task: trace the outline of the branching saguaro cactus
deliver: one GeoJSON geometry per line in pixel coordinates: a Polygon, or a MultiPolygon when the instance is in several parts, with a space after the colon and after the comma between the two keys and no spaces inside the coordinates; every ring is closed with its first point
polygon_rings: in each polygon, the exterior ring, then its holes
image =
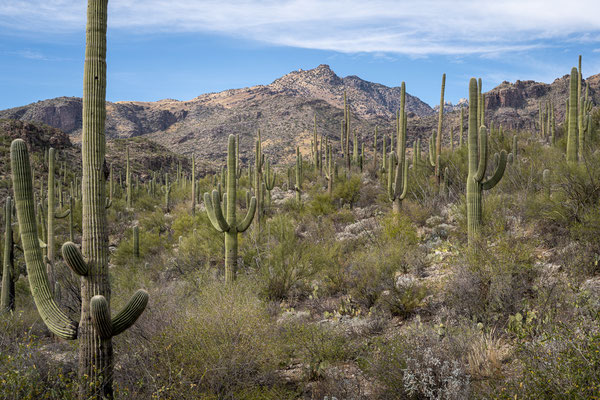
{"type": "Polygon", "coordinates": [[[573,163],[577,162],[578,158],[578,93],[577,91],[579,74],[576,67],[573,67],[571,71],[570,82],[570,92],[568,104],[568,125],[567,148],[566,152],[567,154],[567,160],[569,163],[573,163]]]}
{"type": "Polygon", "coordinates": [[[488,180],[484,180],[488,161],[487,136],[487,128],[483,125],[479,131],[479,141],[477,135],[478,115],[480,118],[481,112],[477,110],[481,103],[477,102],[478,90],[478,84],[476,78],[471,78],[469,85],[469,112],[468,135],[468,169],[466,201],[467,205],[468,235],[470,243],[478,236],[482,222],[482,191],[492,189],[500,180],[504,173],[507,159],[506,152],[503,150],[500,154],[498,165],[494,173],[488,180]]]}
{"type": "Polygon", "coordinates": [[[213,189],[211,196],[208,192],[204,194],[204,200],[208,216],[211,223],[216,230],[225,234],[225,278],[226,282],[232,282],[235,278],[237,268],[238,234],[247,230],[254,218],[257,205],[255,197],[252,197],[246,216],[241,222],[237,222],[236,211],[236,202],[237,188],[235,164],[235,136],[230,134],[228,142],[227,183],[227,191],[224,195],[223,202],[226,207],[226,216],[223,216],[218,191],[213,189]]]}
{"type": "MultiPolygon", "coordinates": [[[[70,319],[57,305],[52,295],[37,233],[29,158],[25,142],[17,138],[11,145],[11,163],[17,212],[23,250],[31,289],[38,312],[50,331],[62,339],[80,339],[79,372],[81,380],[80,395],[82,399],[99,399],[112,397],[112,347],[110,338],[131,326],[143,311],[148,299],[148,294],[142,290],[138,291],[123,310],[111,320],[106,296],[111,294],[108,286],[107,263],[104,267],[105,276],[99,275],[101,264],[91,256],[86,262],[76,245],[68,241],[62,247],[64,259],[69,267],[77,274],[84,277],[82,281],[82,315],[80,323],[70,319]],[[105,306],[105,312],[95,309],[94,302],[105,306]]],[[[98,196],[97,209],[104,213],[103,197],[98,196]]],[[[97,218],[84,218],[84,229],[97,218]]],[[[87,244],[84,251],[89,245],[90,232],[86,232],[87,244]]],[[[88,190],[84,189],[84,208],[87,197],[88,190]]],[[[84,171],[84,183],[87,177],[84,171]]],[[[104,255],[109,253],[106,247],[104,255]]],[[[106,239],[103,244],[107,247],[106,239]]]]}
{"type": "Polygon", "coordinates": [[[65,339],[79,339],[79,393],[81,399],[97,399],[112,398],[113,363],[112,336],[119,334],[133,324],[145,308],[148,298],[147,292],[139,289],[121,312],[111,319],[110,312],[110,285],[108,275],[108,236],[106,223],[104,162],[105,158],[105,124],[107,0],[89,0],[87,13],[86,46],[84,69],[82,151],[83,174],[82,183],[83,225],[82,254],[74,243],[68,242],[63,245],[63,256],[68,266],[81,277],[81,318],[79,324],[59,309],[51,293],[37,236],[30,164],[25,142],[17,138],[11,145],[11,162],[17,213],[31,290],[37,309],[48,328],[59,337],[65,339]]]}
{"type": "Polygon", "coordinates": [[[407,121],[405,110],[405,82],[401,83],[401,103],[399,113],[400,118],[397,119],[397,153],[390,152],[388,171],[388,183],[387,187],[389,200],[392,202],[392,207],[393,213],[400,213],[401,202],[405,197],[407,193],[408,183],[408,162],[405,155],[406,141],[406,125],[407,121]]]}

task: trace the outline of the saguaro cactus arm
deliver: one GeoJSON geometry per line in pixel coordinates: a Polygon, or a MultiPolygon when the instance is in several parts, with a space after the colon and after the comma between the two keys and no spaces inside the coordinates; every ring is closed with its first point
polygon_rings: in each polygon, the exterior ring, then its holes
{"type": "Polygon", "coordinates": [[[72,242],[65,242],[62,247],[62,254],[65,261],[68,267],[72,269],[77,275],[82,276],[87,276],[89,270],[88,266],[83,257],[78,247],[72,242]]]}
{"type": "Polygon", "coordinates": [[[257,206],[256,197],[253,196],[250,201],[250,204],[247,213],[245,217],[237,226],[237,232],[242,232],[246,231],[251,224],[254,218],[256,207],[257,206]]]}
{"type": "Polygon", "coordinates": [[[480,182],[483,178],[485,174],[487,165],[487,157],[488,153],[487,146],[487,130],[485,126],[481,126],[479,130],[479,146],[478,150],[479,154],[477,169],[473,179],[480,182]]]}
{"type": "Polygon", "coordinates": [[[145,309],[148,302],[149,296],[145,290],[139,289],[131,298],[124,308],[111,320],[108,304],[104,296],[97,295],[92,298],[90,304],[92,324],[102,338],[106,339],[118,335],[133,325],[145,309]]]}
{"type": "MultiPolygon", "coordinates": [[[[482,190],[489,190],[496,186],[503,176],[504,174],[507,162],[507,153],[503,149],[500,153],[499,160],[495,171],[492,175],[488,180],[482,182],[482,190]]],[[[498,153],[495,154],[498,155],[498,153]]]]}
{"type": "Polygon", "coordinates": [[[49,329],[57,336],[64,339],[77,339],[78,323],[67,316],[57,305],[52,295],[41,250],[39,244],[34,208],[33,188],[29,158],[25,142],[21,139],[15,139],[11,145],[11,164],[13,185],[22,244],[31,290],[36,306],[42,319],[49,329]]]}
{"type": "Polygon", "coordinates": [[[221,232],[225,232],[229,231],[229,226],[226,221],[223,215],[220,204],[219,193],[217,190],[213,190],[212,195],[212,201],[211,196],[207,193],[204,194],[204,199],[206,211],[210,221],[213,226],[217,231],[221,232]]]}

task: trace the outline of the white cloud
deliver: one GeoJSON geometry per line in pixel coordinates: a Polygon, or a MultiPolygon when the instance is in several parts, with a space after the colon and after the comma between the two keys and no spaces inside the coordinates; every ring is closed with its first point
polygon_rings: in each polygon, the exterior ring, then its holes
{"type": "MultiPolygon", "coordinates": [[[[600,35],[600,3],[596,0],[573,0],[566,4],[561,0],[482,0],[421,0],[404,1],[384,0],[266,0],[220,0],[197,1],[189,0],[109,0],[109,28],[136,32],[209,32],[258,41],[269,44],[346,52],[396,53],[420,56],[435,54],[456,55],[479,54],[498,54],[541,47],[549,41],[572,41],[587,42],[600,35]]],[[[0,4],[0,27],[35,32],[66,32],[85,29],[85,2],[81,0],[13,0],[0,4]]]]}

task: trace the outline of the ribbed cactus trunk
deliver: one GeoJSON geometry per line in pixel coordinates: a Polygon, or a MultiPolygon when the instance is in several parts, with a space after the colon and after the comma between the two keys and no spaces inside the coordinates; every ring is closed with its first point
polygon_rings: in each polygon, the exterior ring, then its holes
{"type": "Polygon", "coordinates": [[[55,179],[54,175],[55,169],[55,149],[51,147],[48,151],[48,169],[47,218],[47,272],[50,283],[51,290],[55,290],[56,281],[54,267],[55,254],[54,231],[55,187],[55,179]]]}
{"type": "Polygon", "coordinates": [[[129,148],[127,145],[126,152],[126,206],[129,210],[132,206],[132,189],[131,174],[130,165],[129,148]]]}
{"type": "Polygon", "coordinates": [[[299,204],[301,202],[302,180],[302,156],[300,152],[299,147],[297,147],[296,150],[296,165],[295,172],[296,182],[295,186],[296,196],[296,200],[299,204]]]}
{"type": "Polygon", "coordinates": [[[484,106],[482,101],[477,101],[478,97],[478,91],[481,87],[475,78],[471,78],[469,85],[469,110],[468,133],[468,172],[466,190],[468,238],[470,243],[479,236],[480,229],[482,224],[482,191],[492,189],[500,180],[504,173],[507,159],[506,152],[503,150],[498,158],[498,164],[494,173],[489,179],[484,180],[488,161],[487,136],[487,131],[486,127],[482,125],[480,129],[477,128],[484,112],[480,109],[484,106]]]}
{"type": "Polygon", "coordinates": [[[15,281],[16,279],[14,271],[14,262],[12,224],[12,211],[13,205],[11,197],[7,197],[4,209],[5,213],[5,232],[3,266],[2,285],[1,289],[0,308],[1,311],[13,311],[15,307],[15,281]]]}
{"type": "Polygon", "coordinates": [[[192,183],[192,188],[191,203],[192,201],[191,207],[191,211],[193,216],[195,215],[196,203],[196,186],[195,165],[195,156],[193,153],[192,158],[192,180],[191,185],[192,183]]]}
{"type": "MultiPolygon", "coordinates": [[[[112,398],[113,360],[112,338],[104,338],[93,328],[90,304],[93,297],[97,295],[103,296],[110,306],[111,293],[108,274],[108,241],[105,202],[105,181],[103,165],[105,161],[105,134],[106,54],[107,0],[89,0],[87,13],[86,44],[84,70],[82,147],[82,253],[88,263],[90,273],[81,280],[81,296],[82,304],[79,331],[79,360],[80,398],[93,399],[112,398]]],[[[128,207],[131,207],[131,183],[129,174],[127,175],[128,207]]]]}
{"type": "Polygon", "coordinates": [[[395,215],[401,211],[401,203],[407,194],[408,178],[408,163],[405,156],[406,140],[406,128],[407,120],[405,109],[405,82],[401,83],[401,102],[400,109],[397,114],[397,121],[396,125],[397,133],[397,146],[396,153],[390,152],[388,171],[388,185],[387,189],[389,198],[392,203],[392,211],[395,215]]]}
{"type": "Polygon", "coordinates": [[[475,79],[471,79],[469,87],[469,108],[467,137],[468,155],[468,173],[466,189],[468,232],[469,239],[476,236],[480,230],[482,215],[482,192],[479,181],[477,178],[479,161],[478,154],[478,126],[480,121],[479,117],[478,108],[479,101],[478,100],[477,83],[475,79]]]}
{"type": "Polygon", "coordinates": [[[567,153],[567,160],[570,164],[577,162],[578,158],[578,101],[577,97],[578,91],[578,73],[577,68],[573,67],[571,71],[570,82],[570,91],[568,112],[568,120],[567,153]]]}
{"type": "Polygon", "coordinates": [[[226,208],[226,214],[224,218],[219,199],[219,195],[217,190],[213,190],[212,196],[207,193],[203,194],[207,213],[212,225],[216,230],[225,234],[225,282],[232,282],[235,278],[237,267],[238,241],[238,233],[243,232],[249,227],[254,218],[257,205],[255,196],[252,198],[246,216],[242,222],[238,223],[236,215],[236,194],[237,192],[235,150],[235,136],[230,134],[228,142],[227,175],[227,191],[224,195],[223,201],[226,208]]]}
{"type": "MultiPolygon", "coordinates": [[[[443,123],[444,101],[445,84],[446,76],[445,72],[442,77],[441,92],[440,101],[440,105],[438,117],[438,127],[436,139],[436,154],[441,156],[442,142],[442,131],[443,123]]],[[[441,182],[441,167],[439,163],[439,158],[437,158],[435,168],[435,173],[436,179],[438,186],[441,182]]]]}

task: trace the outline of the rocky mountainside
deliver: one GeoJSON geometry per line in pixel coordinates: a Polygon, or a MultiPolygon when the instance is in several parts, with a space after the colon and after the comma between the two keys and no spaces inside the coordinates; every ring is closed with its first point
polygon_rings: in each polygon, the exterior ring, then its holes
{"type": "MultiPolygon", "coordinates": [[[[262,132],[265,152],[276,162],[287,162],[293,157],[295,145],[299,145],[304,154],[308,154],[312,136],[313,118],[316,113],[318,131],[331,138],[335,143],[338,139],[343,112],[343,94],[345,89],[353,118],[353,126],[370,144],[375,125],[379,125],[381,134],[393,134],[395,110],[399,107],[400,88],[365,81],[355,76],[339,77],[325,64],[313,69],[293,71],[270,84],[201,95],[189,101],[167,99],[154,102],[107,102],[107,136],[112,139],[144,136],[177,153],[188,155],[194,153],[210,162],[219,163],[223,160],[228,133],[238,133],[241,137],[241,157],[243,162],[252,158],[253,143],[258,128],[262,132]]],[[[486,118],[511,129],[532,129],[537,125],[540,101],[550,100],[555,104],[557,123],[564,120],[564,106],[568,93],[568,75],[548,84],[531,81],[504,82],[486,94],[486,118]]],[[[0,111],[0,117],[28,121],[39,121],[67,132],[75,143],[81,135],[81,98],[60,97],[6,110],[0,111]]],[[[419,99],[407,94],[407,106],[409,114],[408,133],[410,144],[417,136],[426,139],[437,125],[437,112],[419,99]]],[[[459,110],[468,104],[461,100],[457,105],[445,104],[444,132],[453,127],[457,132],[459,110]]],[[[600,75],[594,75],[586,80],[596,104],[600,104],[600,75]]]]}
{"type": "MultiPolygon", "coordinates": [[[[62,165],[63,161],[70,169],[75,168],[78,175],[80,175],[81,165],[81,152],[79,146],[72,143],[68,135],[57,129],[45,124],[15,120],[0,119],[0,197],[3,198],[7,195],[11,180],[10,173],[10,145],[13,140],[19,138],[25,140],[29,150],[33,171],[46,171],[46,166],[44,162],[44,149],[51,147],[56,149],[57,165],[62,165]]],[[[116,177],[120,173],[125,174],[126,162],[126,144],[130,149],[131,166],[134,174],[145,180],[150,177],[152,172],[169,173],[174,176],[180,161],[183,168],[189,169],[190,160],[186,157],[172,152],[161,145],[143,137],[137,137],[130,140],[111,140],[107,142],[106,160],[108,165],[112,162],[116,177]]],[[[197,166],[197,174],[202,177],[208,170],[208,164],[201,161],[197,166]]]]}

